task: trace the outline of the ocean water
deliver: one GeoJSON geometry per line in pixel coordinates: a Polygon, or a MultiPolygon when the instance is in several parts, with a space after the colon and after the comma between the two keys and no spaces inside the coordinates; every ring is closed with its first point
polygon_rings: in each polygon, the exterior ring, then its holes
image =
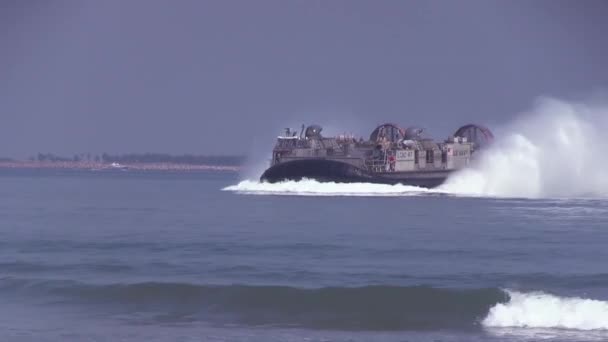
{"type": "Polygon", "coordinates": [[[599,195],[581,196],[491,196],[460,194],[443,189],[431,191],[403,186],[324,184],[308,181],[271,185],[244,180],[231,173],[185,174],[120,172],[0,171],[0,341],[581,341],[608,341],[608,200],[599,195]]]}

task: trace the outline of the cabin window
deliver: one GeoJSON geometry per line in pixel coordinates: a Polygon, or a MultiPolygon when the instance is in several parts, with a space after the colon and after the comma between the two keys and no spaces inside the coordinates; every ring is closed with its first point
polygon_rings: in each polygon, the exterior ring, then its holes
{"type": "Polygon", "coordinates": [[[415,164],[419,164],[419,151],[417,150],[415,150],[414,153],[415,164]]]}
{"type": "Polygon", "coordinates": [[[427,150],[426,153],[426,163],[428,163],[430,164],[434,163],[434,151],[432,150],[427,150]]]}

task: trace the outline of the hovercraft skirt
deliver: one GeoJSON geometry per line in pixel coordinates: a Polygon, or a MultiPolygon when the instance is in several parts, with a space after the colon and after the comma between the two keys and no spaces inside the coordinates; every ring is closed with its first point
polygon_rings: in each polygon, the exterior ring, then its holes
{"type": "Polygon", "coordinates": [[[291,180],[296,181],[304,179],[313,179],[322,182],[353,183],[403,184],[428,188],[433,188],[442,184],[449,173],[445,171],[428,173],[412,172],[386,172],[373,174],[355,166],[344,162],[326,159],[305,159],[285,162],[275,165],[266,170],[261,177],[261,181],[272,183],[291,180]]]}

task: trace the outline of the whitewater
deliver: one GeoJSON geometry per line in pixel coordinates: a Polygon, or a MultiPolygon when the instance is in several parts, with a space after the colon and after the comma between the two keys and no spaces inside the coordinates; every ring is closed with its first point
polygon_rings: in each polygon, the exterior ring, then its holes
{"type": "Polygon", "coordinates": [[[542,292],[532,292],[528,293],[506,290],[509,295],[510,299],[507,303],[500,303],[491,308],[489,314],[482,321],[483,326],[491,328],[542,328],[584,330],[608,330],[608,302],[599,300],[576,297],[562,297],[542,292]]]}
{"type": "Polygon", "coordinates": [[[233,185],[224,188],[225,191],[232,191],[245,194],[276,195],[324,196],[412,196],[431,193],[442,193],[438,190],[428,189],[412,186],[398,184],[394,185],[363,183],[346,183],[320,182],[310,179],[305,179],[300,181],[288,181],[276,183],[268,183],[251,180],[245,180],[233,185]]]}
{"type": "Polygon", "coordinates": [[[426,189],[412,186],[359,183],[340,184],[334,183],[322,183],[312,180],[292,181],[270,184],[248,179],[222,190],[250,194],[273,194],[315,196],[407,196],[431,194],[444,194],[460,196],[526,198],[608,198],[608,177],[605,171],[608,166],[608,140],[603,137],[608,130],[608,106],[601,102],[576,103],[550,98],[540,98],[531,111],[522,114],[515,120],[498,130],[499,134],[495,142],[466,170],[459,171],[450,176],[443,185],[435,189],[426,189]]]}

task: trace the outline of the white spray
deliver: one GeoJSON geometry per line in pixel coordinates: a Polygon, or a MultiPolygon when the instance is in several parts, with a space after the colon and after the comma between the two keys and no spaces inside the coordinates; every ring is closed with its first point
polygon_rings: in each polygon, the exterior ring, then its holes
{"type": "Polygon", "coordinates": [[[411,196],[429,193],[434,191],[412,186],[363,183],[338,183],[328,182],[322,183],[315,180],[305,179],[298,181],[286,181],[273,184],[247,180],[243,181],[236,185],[229,186],[223,189],[225,191],[232,191],[245,194],[272,195],[288,195],[311,196],[411,196]]]}
{"type": "Polygon", "coordinates": [[[509,291],[510,301],[503,304],[498,304],[492,307],[487,317],[483,320],[482,324],[487,327],[547,328],[586,330],[608,330],[608,302],[599,300],[570,297],[561,297],[541,292],[525,293],[513,291],[509,291]]]}
{"type": "Polygon", "coordinates": [[[541,99],[538,103],[534,111],[526,114],[507,128],[505,135],[498,139],[493,146],[486,151],[472,168],[454,174],[440,189],[445,192],[480,196],[523,197],[533,198],[550,197],[608,196],[608,136],[608,106],[570,103],[553,99],[541,99]]]}

